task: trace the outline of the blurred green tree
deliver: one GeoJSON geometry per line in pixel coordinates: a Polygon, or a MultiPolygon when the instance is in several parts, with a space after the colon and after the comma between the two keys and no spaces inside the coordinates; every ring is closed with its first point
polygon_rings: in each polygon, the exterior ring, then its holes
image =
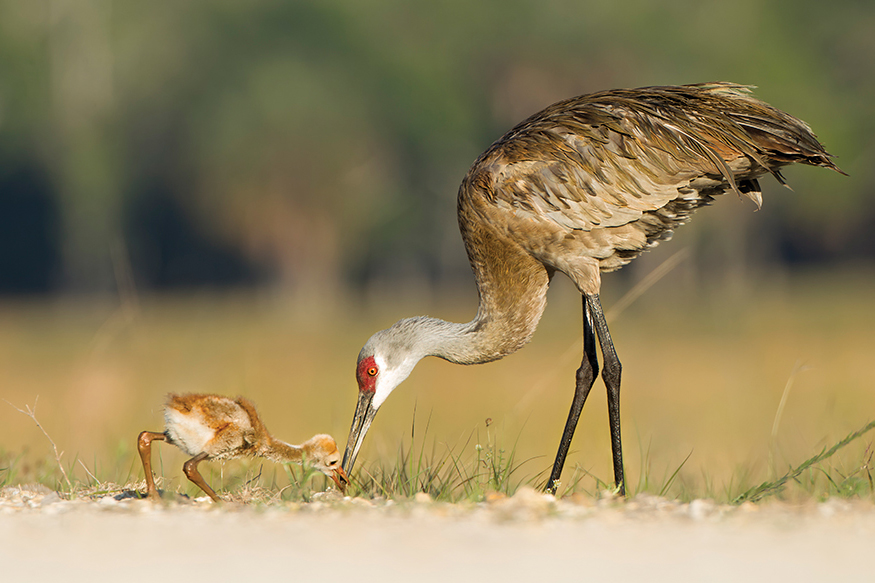
{"type": "Polygon", "coordinates": [[[124,241],[144,257],[156,244],[147,231],[134,229],[144,197],[167,196],[206,242],[236,249],[251,265],[240,273],[266,273],[271,281],[304,293],[323,294],[334,287],[383,279],[467,277],[467,266],[455,226],[455,194],[461,177],[479,152],[522,118],[561,98],[604,88],[724,80],[760,85],[756,94],[809,122],[851,177],[836,187],[835,177],[813,171],[790,181],[799,196],[768,198],[761,218],[743,223],[745,235],[726,242],[756,240],[757,255],[771,261],[835,260],[849,255],[872,259],[875,110],[875,5],[868,1],[841,0],[827,4],[811,0],[665,1],[559,0],[408,3],[400,0],[251,0],[196,0],[174,3],[121,0],[0,0],[0,169],[42,168],[58,207],[62,289],[91,290],[114,286],[110,249],[124,241]]]}

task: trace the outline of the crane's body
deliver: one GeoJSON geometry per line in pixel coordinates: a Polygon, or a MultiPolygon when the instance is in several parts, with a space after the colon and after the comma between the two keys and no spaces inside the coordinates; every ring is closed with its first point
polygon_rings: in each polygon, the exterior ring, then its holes
{"type": "Polygon", "coordinates": [[[275,438],[266,429],[252,402],[242,397],[234,399],[214,394],[169,394],[164,408],[165,432],[142,431],[138,438],[138,448],[144,468],[148,496],[156,501],[160,497],[151,472],[151,441],[168,441],[192,457],[184,465],[184,473],[215,502],[220,501],[214,490],[208,485],[197,470],[197,465],[204,460],[220,460],[244,457],[263,457],[279,463],[301,463],[306,460],[335,481],[341,489],[348,481],[345,473],[340,465],[340,455],[334,439],[330,435],[320,434],[300,445],[293,445],[275,438]]]}
{"type": "Polygon", "coordinates": [[[499,139],[477,159],[461,183],[458,200],[459,225],[476,281],[480,300],[478,312],[471,322],[460,324],[424,317],[404,319],[372,336],[359,354],[357,374],[360,395],[343,463],[349,473],[376,410],[422,357],[432,355],[463,365],[494,361],[522,347],[531,338],[546,304],[546,292],[552,275],[558,270],[571,278],[583,296],[584,326],[584,357],[578,373],[575,396],[548,486],[552,491],[559,477],[582,406],[599,369],[594,343],[597,332],[604,359],[603,377],[607,386],[615,477],[619,491],[624,491],[619,414],[620,366],[599,301],[600,273],[614,271],[666,238],[698,208],[711,202],[715,196],[733,191],[762,205],[758,176],[770,173],[783,183],[779,167],[796,162],[839,170],[805,123],[751,96],[747,87],[726,83],[607,91],[561,101],[528,118],[499,139]]]}

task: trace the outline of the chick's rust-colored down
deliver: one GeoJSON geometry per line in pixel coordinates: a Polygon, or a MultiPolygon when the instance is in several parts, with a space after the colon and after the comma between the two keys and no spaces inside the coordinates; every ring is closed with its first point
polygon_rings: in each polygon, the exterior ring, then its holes
{"type": "Polygon", "coordinates": [[[275,438],[267,431],[252,402],[242,397],[234,399],[214,394],[169,394],[164,408],[165,432],[142,432],[138,439],[138,448],[144,468],[148,496],[154,500],[160,497],[151,471],[151,441],[168,441],[192,457],[183,466],[185,475],[217,503],[220,499],[199,473],[197,466],[201,461],[228,459],[240,457],[263,457],[279,463],[300,463],[304,460],[327,475],[343,490],[349,482],[340,464],[341,456],[334,439],[326,434],[317,435],[300,445],[292,445],[275,438]]]}

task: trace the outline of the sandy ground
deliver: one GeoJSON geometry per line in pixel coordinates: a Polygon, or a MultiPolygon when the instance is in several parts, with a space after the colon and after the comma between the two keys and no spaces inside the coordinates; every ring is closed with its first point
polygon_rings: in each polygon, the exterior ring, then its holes
{"type": "Polygon", "coordinates": [[[309,504],[260,507],[227,505],[219,509],[205,500],[182,504],[155,504],[122,496],[67,501],[43,488],[9,487],[0,490],[0,561],[3,581],[189,581],[276,578],[289,581],[321,578],[361,581],[530,581],[535,579],[637,581],[874,581],[875,506],[870,503],[836,501],[798,506],[780,503],[727,507],[701,500],[686,505],[643,495],[624,503],[613,501],[559,500],[526,490],[516,496],[473,505],[444,505],[421,499],[404,504],[342,499],[339,495],[309,504]]]}

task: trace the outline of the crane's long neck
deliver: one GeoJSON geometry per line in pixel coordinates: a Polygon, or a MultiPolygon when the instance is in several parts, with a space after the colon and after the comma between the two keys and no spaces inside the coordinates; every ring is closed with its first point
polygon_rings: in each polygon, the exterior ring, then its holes
{"type": "Polygon", "coordinates": [[[459,217],[460,227],[478,287],[479,307],[475,318],[468,323],[458,324],[427,318],[416,318],[423,355],[433,355],[455,363],[474,364],[496,360],[521,348],[532,336],[546,305],[546,292],[551,277],[546,267],[520,247],[498,233],[476,215],[476,211],[460,199],[459,217]]]}
{"type": "Polygon", "coordinates": [[[344,470],[351,471],[365,435],[378,409],[389,395],[411,372],[419,360],[426,356],[435,356],[458,364],[477,364],[496,360],[522,347],[532,336],[546,304],[546,293],[551,273],[545,266],[502,233],[500,228],[479,216],[475,204],[463,198],[469,183],[467,178],[460,191],[459,210],[459,224],[477,284],[480,302],[476,316],[469,323],[452,323],[433,318],[423,317],[400,320],[389,328],[375,333],[366,343],[359,355],[357,372],[359,398],[343,461],[344,470]]]}

